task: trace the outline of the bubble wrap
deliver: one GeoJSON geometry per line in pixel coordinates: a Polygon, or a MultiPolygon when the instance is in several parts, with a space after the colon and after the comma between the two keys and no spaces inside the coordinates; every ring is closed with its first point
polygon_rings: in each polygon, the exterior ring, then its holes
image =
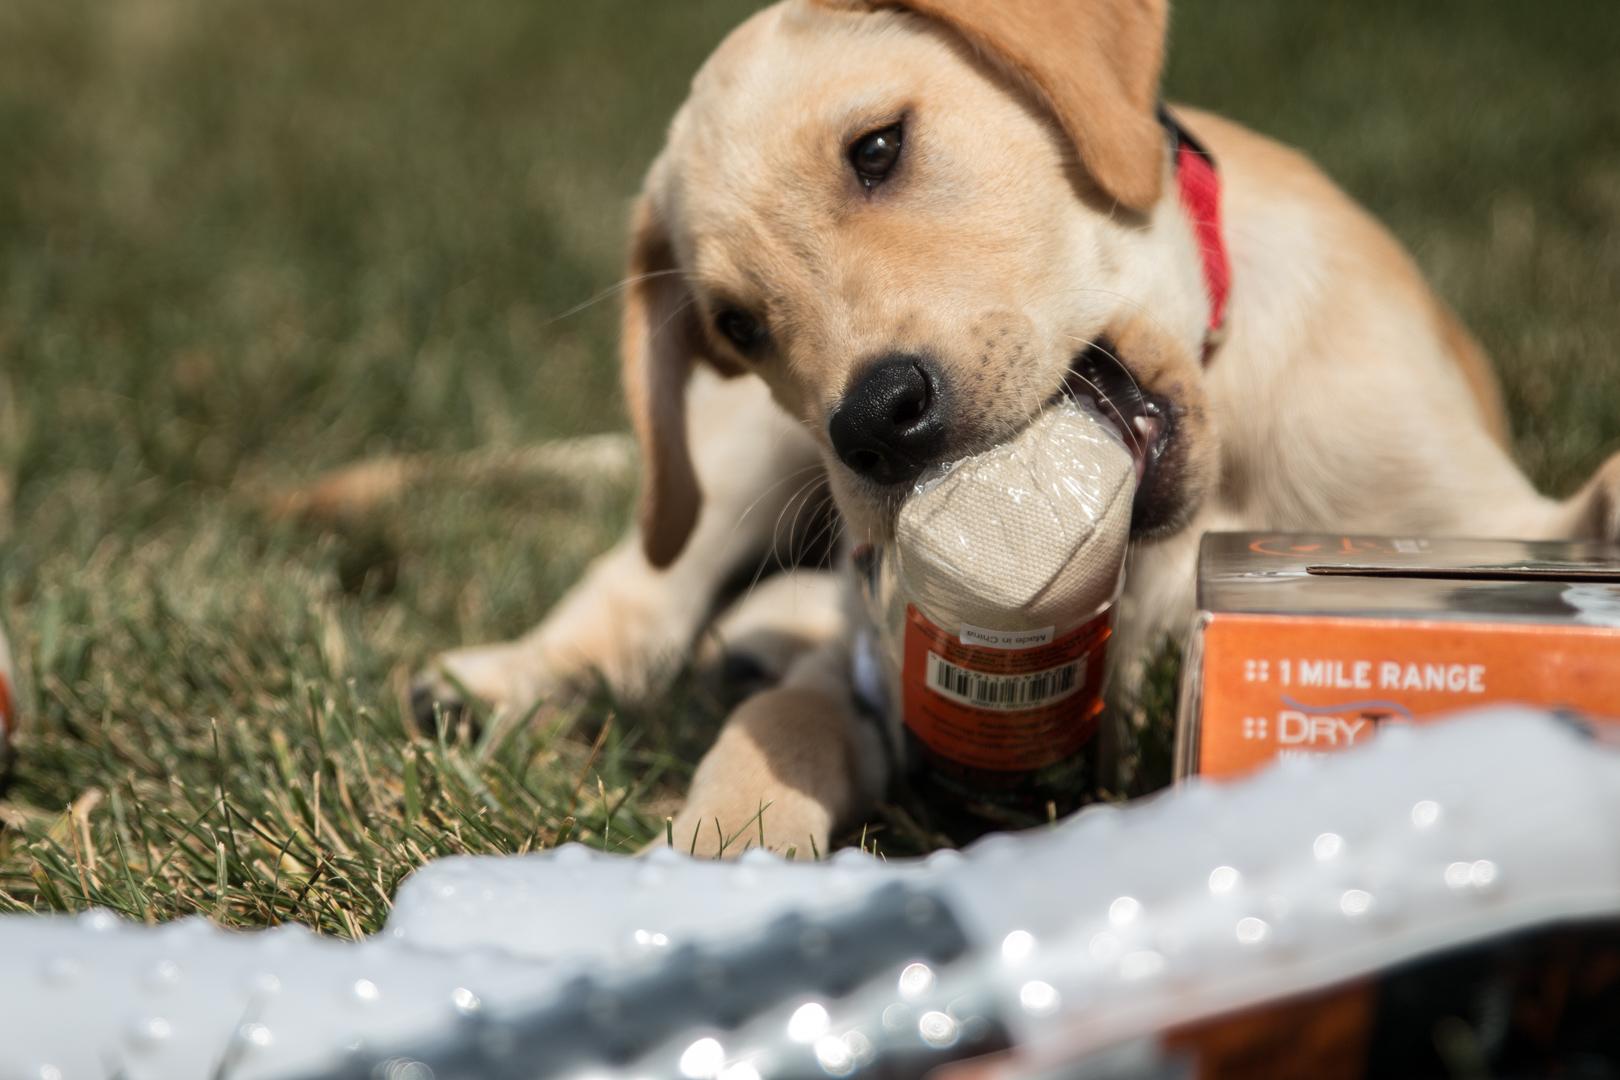
{"type": "Polygon", "coordinates": [[[1610,826],[1620,812],[1620,755],[1572,727],[1525,711],[1501,710],[1468,720],[1388,731],[1367,747],[1328,758],[1292,760],[1239,783],[1193,784],[1127,809],[1096,807],[1049,831],[992,837],[965,852],[883,862],[852,851],[810,866],[755,853],[733,864],[694,860],[670,851],[639,861],[572,847],[525,857],[441,860],[410,878],[382,935],[357,944],[320,940],[301,928],[226,934],[197,919],[148,928],[99,912],[77,917],[0,917],[0,1016],[0,1078],[178,1080],[219,1076],[426,1080],[680,1076],[700,1080],[825,1076],[916,1076],[999,1040],[1072,1060],[1210,1016],[1344,982],[1384,966],[1561,920],[1620,916],[1620,854],[1610,826]]]}

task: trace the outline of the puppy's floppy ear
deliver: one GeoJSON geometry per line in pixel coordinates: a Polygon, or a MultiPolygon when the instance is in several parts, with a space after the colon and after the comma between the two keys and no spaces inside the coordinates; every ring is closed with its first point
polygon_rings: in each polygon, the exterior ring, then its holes
{"type": "Polygon", "coordinates": [[[1145,213],[1159,200],[1168,145],[1155,113],[1168,19],[1168,0],[814,0],[832,9],[904,8],[946,23],[978,50],[1019,77],[1043,100],[1077,151],[1082,164],[1105,194],[1131,209],[1145,213]]]}
{"type": "Polygon", "coordinates": [[[680,554],[697,520],[702,497],[690,452],[686,419],[686,385],[702,340],[692,299],[679,271],[668,235],[649,196],[642,195],[634,211],[621,334],[622,380],[631,422],[640,446],[643,484],[638,514],[644,553],[653,567],[666,567],[680,554]]]}

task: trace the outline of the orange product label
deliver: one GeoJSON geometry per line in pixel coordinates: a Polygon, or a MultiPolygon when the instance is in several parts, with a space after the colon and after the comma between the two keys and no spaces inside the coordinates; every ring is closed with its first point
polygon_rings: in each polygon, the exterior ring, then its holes
{"type": "Polygon", "coordinates": [[[1355,1080],[1366,1075],[1368,1047],[1375,1030],[1377,990],[1370,982],[1348,984],[1302,998],[1291,998],[1173,1030],[1164,1035],[1165,1047],[1192,1066],[1184,1074],[1196,1080],[1258,1080],[1305,1076],[1318,1080],[1355,1080]]]}
{"type": "Polygon", "coordinates": [[[905,725],[931,750],[945,758],[973,768],[1011,772],[1040,769],[1073,757],[1095,735],[1106,667],[1106,646],[1112,632],[1112,608],[1061,636],[1046,632],[1006,633],[967,626],[954,633],[940,628],[912,604],[907,611],[902,682],[902,709],[905,725]]]}
{"type": "Polygon", "coordinates": [[[1216,777],[1242,774],[1278,757],[1334,752],[1367,742],[1384,724],[1420,721],[1481,705],[1516,704],[1568,709],[1596,718],[1620,719],[1620,630],[1593,627],[1224,614],[1213,616],[1205,629],[1197,772],[1216,777]]]}

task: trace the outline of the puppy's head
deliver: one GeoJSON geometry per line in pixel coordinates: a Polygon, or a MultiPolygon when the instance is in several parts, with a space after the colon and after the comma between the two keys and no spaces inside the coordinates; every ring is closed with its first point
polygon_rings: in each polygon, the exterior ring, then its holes
{"type": "Polygon", "coordinates": [[[680,553],[702,498],[687,448],[682,388],[693,363],[706,361],[728,375],[756,374],[821,443],[841,513],[857,539],[885,540],[900,502],[926,467],[987,448],[1016,434],[1046,405],[1067,393],[1096,396],[1138,453],[1143,476],[1135,527],[1143,536],[1180,527],[1202,496],[1213,454],[1195,357],[1204,316],[1196,258],[1169,185],[1168,143],[1154,115],[1165,20],[1164,0],[788,0],[757,15],[731,35],[701,71],[649,176],[634,226],[623,339],[626,394],[644,453],[643,537],[650,560],[663,566],[680,553]]]}

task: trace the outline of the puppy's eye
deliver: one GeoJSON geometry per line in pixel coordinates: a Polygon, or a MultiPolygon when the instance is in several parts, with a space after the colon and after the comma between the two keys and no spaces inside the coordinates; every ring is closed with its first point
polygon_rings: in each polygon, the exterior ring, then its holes
{"type": "Polygon", "coordinates": [[[754,351],[763,341],[766,335],[764,328],[754,317],[743,311],[734,308],[722,310],[716,317],[716,326],[719,332],[741,352],[746,354],[754,351]]]}
{"type": "Polygon", "coordinates": [[[903,125],[896,124],[889,127],[863,135],[849,149],[849,159],[859,179],[869,189],[874,188],[888,177],[900,160],[903,141],[903,125]]]}

